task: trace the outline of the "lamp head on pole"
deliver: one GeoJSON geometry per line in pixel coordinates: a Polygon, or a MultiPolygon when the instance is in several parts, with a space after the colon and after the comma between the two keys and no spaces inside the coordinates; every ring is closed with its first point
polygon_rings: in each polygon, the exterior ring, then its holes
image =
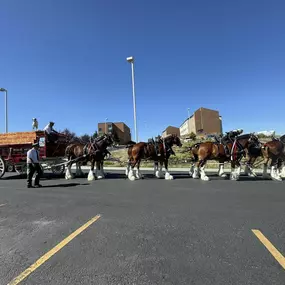
{"type": "Polygon", "coordinates": [[[4,88],[0,88],[0,91],[4,92],[8,91],[4,88]]]}
{"type": "Polygon", "coordinates": [[[133,63],[134,61],[134,57],[132,55],[131,57],[127,57],[127,59],[126,59],[129,63],[133,63]]]}

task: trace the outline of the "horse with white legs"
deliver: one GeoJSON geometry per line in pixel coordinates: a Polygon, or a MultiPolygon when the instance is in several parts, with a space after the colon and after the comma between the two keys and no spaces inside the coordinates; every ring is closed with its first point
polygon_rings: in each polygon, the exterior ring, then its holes
{"type": "Polygon", "coordinates": [[[68,159],[67,167],[65,177],[67,179],[72,179],[74,176],[71,171],[71,167],[73,163],[76,163],[77,174],[82,174],[81,165],[89,161],[91,164],[90,170],[88,176],[88,181],[95,180],[94,172],[95,162],[96,164],[96,175],[97,179],[105,178],[102,171],[101,166],[107,151],[107,147],[113,145],[113,138],[109,135],[103,135],[94,141],[87,144],[78,143],[74,143],[70,145],[66,148],[66,156],[68,159]]]}
{"type": "Polygon", "coordinates": [[[285,155],[285,135],[284,135],[278,140],[274,140],[263,144],[262,149],[262,155],[264,159],[263,171],[263,175],[264,177],[268,177],[267,170],[269,161],[271,160],[270,169],[270,176],[272,180],[281,181],[282,181],[282,178],[285,178],[285,171],[284,167],[285,155]]]}
{"type": "Polygon", "coordinates": [[[279,169],[279,173],[281,178],[285,178],[285,166],[284,162],[282,162],[280,168],[279,169]]]}
{"type": "Polygon", "coordinates": [[[234,142],[228,142],[227,145],[228,149],[231,149],[231,156],[226,155],[225,149],[224,145],[218,142],[208,142],[200,143],[196,144],[189,149],[194,159],[194,162],[190,168],[189,175],[196,179],[201,178],[201,180],[208,181],[210,180],[205,171],[205,166],[208,160],[215,160],[219,162],[219,177],[226,177],[226,174],[224,172],[224,162],[231,162],[231,171],[230,180],[238,180],[240,175],[241,169],[240,161],[246,150],[248,149],[249,145],[255,144],[259,144],[258,138],[253,134],[246,134],[244,135],[237,136],[234,142]]]}
{"type": "Polygon", "coordinates": [[[96,173],[99,172],[100,172],[100,176],[103,178],[105,178],[106,175],[104,171],[104,160],[107,155],[111,155],[111,154],[106,148],[106,151],[104,155],[104,159],[101,161],[99,165],[96,162],[96,173]]]}
{"type": "Polygon", "coordinates": [[[155,162],[160,163],[160,167],[157,169],[155,174],[157,178],[162,178],[163,174],[162,172],[163,162],[165,169],[165,174],[164,176],[166,180],[172,180],[173,176],[169,174],[168,169],[168,161],[170,156],[172,152],[172,146],[176,145],[180,147],[182,146],[180,139],[177,135],[170,135],[157,142],[157,149],[156,151],[154,143],[148,143],[142,142],[128,146],[128,163],[126,171],[126,176],[132,181],[139,179],[143,177],[140,171],[140,166],[141,160],[151,160],[155,162]],[[133,171],[136,166],[136,173],[133,171]]]}
{"type": "Polygon", "coordinates": [[[262,146],[259,154],[254,156],[250,155],[251,166],[252,165],[258,157],[262,157],[264,159],[263,164],[263,177],[266,178],[270,178],[277,181],[282,181],[282,178],[285,178],[285,169],[284,165],[285,157],[285,134],[278,139],[275,139],[266,143],[261,143],[262,146]],[[271,161],[270,166],[270,176],[267,171],[269,162],[270,161],[271,161]]]}

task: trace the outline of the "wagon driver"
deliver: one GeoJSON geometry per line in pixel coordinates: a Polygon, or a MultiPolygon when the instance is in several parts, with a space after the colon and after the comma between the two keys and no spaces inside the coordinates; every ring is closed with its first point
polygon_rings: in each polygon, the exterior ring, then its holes
{"type": "Polygon", "coordinates": [[[48,137],[49,142],[53,142],[56,143],[58,139],[58,132],[53,129],[54,123],[55,122],[49,122],[49,123],[44,129],[44,130],[46,133],[48,137]]]}
{"type": "Polygon", "coordinates": [[[32,178],[35,173],[35,178],[34,187],[38,188],[43,186],[40,184],[39,183],[41,174],[42,176],[42,171],[39,162],[39,144],[38,142],[33,144],[31,149],[27,152],[27,187],[29,188],[33,188],[32,183],[32,178]]]}

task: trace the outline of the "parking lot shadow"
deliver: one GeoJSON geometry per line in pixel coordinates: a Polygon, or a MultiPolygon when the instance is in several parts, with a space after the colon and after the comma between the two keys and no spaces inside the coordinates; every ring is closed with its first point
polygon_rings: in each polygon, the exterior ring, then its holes
{"type": "Polygon", "coordinates": [[[85,185],[89,185],[89,183],[61,183],[61,184],[45,185],[44,185],[40,188],[55,188],[60,187],[58,188],[68,187],[81,186],[85,185]]]}

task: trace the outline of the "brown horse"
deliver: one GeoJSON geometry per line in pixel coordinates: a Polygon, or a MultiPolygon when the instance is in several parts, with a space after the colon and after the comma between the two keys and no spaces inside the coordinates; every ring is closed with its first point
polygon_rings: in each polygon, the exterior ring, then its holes
{"type": "Polygon", "coordinates": [[[74,143],[68,146],[67,146],[65,155],[68,159],[67,168],[65,178],[70,179],[74,177],[71,171],[71,167],[73,163],[76,163],[76,175],[82,175],[81,165],[90,161],[91,165],[90,170],[88,176],[88,180],[90,181],[95,179],[94,172],[95,161],[96,163],[96,175],[98,179],[103,178],[104,176],[102,168],[102,163],[107,152],[107,147],[113,145],[113,140],[111,135],[104,135],[98,138],[93,142],[86,144],[78,143],[74,143]]]}
{"type": "Polygon", "coordinates": [[[172,149],[171,149],[173,145],[182,146],[180,139],[177,135],[170,135],[157,142],[157,149],[156,151],[154,143],[148,143],[142,142],[129,146],[128,147],[128,163],[126,171],[126,174],[129,179],[133,181],[136,179],[141,179],[142,175],[139,170],[140,166],[141,160],[149,160],[158,161],[160,164],[160,171],[156,170],[156,177],[161,178],[162,167],[164,162],[165,170],[165,180],[172,180],[173,176],[170,175],[168,171],[168,161],[171,154],[172,149]],[[137,168],[136,174],[134,173],[134,169],[135,165],[137,168]]]}
{"type": "Polygon", "coordinates": [[[231,162],[231,180],[238,180],[240,175],[241,167],[240,162],[241,158],[245,155],[248,149],[249,145],[255,144],[259,144],[258,138],[253,134],[246,134],[238,136],[233,142],[228,142],[227,145],[228,149],[231,149],[231,155],[229,156],[226,155],[225,149],[223,144],[216,142],[208,142],[200,143],[196,144],[190,148],[190,150],[194,158],[194,162],[190,169],[189,174],[195,179],[199,178],[200,173],[201,179],[205,181],[209,181],[209,177],[205,174],[205,166],[208,160],[214,160],[218,161],[220,165],[219,172],[219,176],[226,177],[226,175],[223,168],[224,162],[231,162]]]}
{"type": "Polygon", "coordinates": [[[278,139],[275,139],[266,143],[262,143],[261,146],[262,145],[259,152],[253,153],[254,152],[249,152],[249,159],[248,163],[249,167],[252,167],[258,157],[262,157],[264,159],[263,164],[263,175],[264,179],[269,177],[267,172],[268,166],[269,161],[271,161],[270,165],[271,171],[270,170],[270,175],[273,180],[282,181],[282,177],[284,177],[285,179],[285,168],[283,164],[285,160],[285,134],[278,139]]]}

